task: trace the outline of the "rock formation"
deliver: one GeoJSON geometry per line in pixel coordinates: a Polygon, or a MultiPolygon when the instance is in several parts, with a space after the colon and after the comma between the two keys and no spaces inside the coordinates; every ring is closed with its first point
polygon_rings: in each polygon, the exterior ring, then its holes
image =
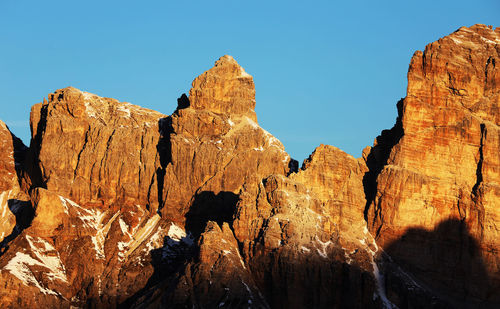
{"type": "Polygon", "coordinates": [[[20,170],[19,166],[21,161],[25,156],[26,148],[22,142],[12,134],[4,122],[0,121],[0,151],[1,155],[0,160],[0,254],[6,250],[8,243],[18,235],[20,231],[28,226],[33,214],[31,206],[28,202],[29,196],[20,189],[18,174],[20,170]]]}
{"type": "Polygon", "coordinates": [[[162,139],[159,144],[161,168],[158,172],[161,196],[160,212],[166,217],[177,222],[188,220],[187,224],[199,234],[208,220],[212,220],[220,222],[230,220],[237,200],[237,195],[245,183],[252,182],[271,174],[286,174],[290,158],[280,141],[258,126],[254,110],[255,102],[255,94],[253,78],[242,69],[231,56],[224,56],[217,61],[214,67],[194,80],[189,99],[184,96],[179,99],[179,106],[173,114],[162,122],[162,139]],[[213,217],[221,215],[225,218],[213,217]]]}
{"type": "Polygon", "coordinates": [[[408,85],[407,96],[401,103],[399,120],[391,134],[397,137],[381,142],[388,148],[386,162],[377,162],[384,165],[376,180],[376,193],[367,210],[369,231],[377,235],[377,242],[384,247],[390,256],[434,289],[453,293],[457,297],[465,299],[484,299],[500,301],[500,255],[496,252],[500,246],[500,233],[497,227],[500,217],[498,206],[500,202],[500,133],[499,128],[500,72],[496,65],[500,58],[500,27],[495,30],[485,26],[477,25],[470,28],[461,28],[452,34],[428,45],[423,52],[417,51],[412,58],[408,74],[408,85]]]}
{"type": "Polygon", "coordinates": [[[19,191],[19,185],[17,179],[15,167],[15,163],[13,141],[13,136],[4,123],[0,121],[0,147],[2,155],[0,158],[0,210],[2,217],[0,217],[0,241],[3,241],[4,238],[11,233],[16,224],[16,219],[14,213],[9,210],[9,203],[12,195],[19,191]]]}
{"type": "Polygon", "coordinates": [[[427,46],[424,52],[416,52],[410,63],[407,96],[398,103],[398,118],[393,128],[385,131],[357,159],[332,146],[320,145],[299,169],[279,141],[257,124],[255,94],[253,79],[231,56],[222,56],[212,68],[195,79],[188,96],[182,95],[174,112],[169,116],[117,100],[104,98],[69,87],[56,91],[32,108],[30,119],[32,138],[28,149],[0,121],[0,281],[0,307],[103,308],[115,307],[136,308],[184,307],[203,308],[396,308],[494,307],[500,304],[499,212],[496,206],[500,201],[499,71],[496,67],[500,57],[500,29],[478,25],[462,29],[427,46]]]}

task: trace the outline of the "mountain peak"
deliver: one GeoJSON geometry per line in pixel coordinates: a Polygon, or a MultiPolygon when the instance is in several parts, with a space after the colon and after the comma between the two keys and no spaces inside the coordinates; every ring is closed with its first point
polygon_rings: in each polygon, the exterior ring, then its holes
{"type": "Polygon", "coordinates": [[[192,88],[189,93],[190,104],[193,108],[198,109],[208,110],[217,114],[226,114],[238,116],[246,116],[256,121],[255,108],[255,88],[252,76],[247,73],[236,61],[233,57],[226,55],[218,59],[215,63],[214,67],[197,77],[192,84],[192,88]]]}
{"type": "Polygon", "coordinates": [[[232,56],[228,55],[224,55],[217,60],[215,64],[217,67],[217,65],[221,65],[227,63],[238,64],[237,62],[232,56]]]}
{"type": "Polygon", "coordinates": [[[397,103],[398,117],[393,129],[383,131],[363,153],[363,159],[356,159],[333,146],[320,144],[299,170],[278,139],[255,123],[255,89],[252,77],[229,55],[219,58],[213,67],[194,79],[190,93],[179,98],[177,110],[170,116],[68,87],[49,94],[48,100],[33,106],[30,118],[32,137],[29,149],[23,146],[0,120],[0,307],[40,308],[95,307],[121,308],[180,307],[236,308],[339,307],[360,308],[435,307],[446,308],[499,307],[500,299],[500,231],[500,108],[499,31],[487,26],[476,25],[458,30],[414,54],[408,73],[408,95],[397,103]]]}

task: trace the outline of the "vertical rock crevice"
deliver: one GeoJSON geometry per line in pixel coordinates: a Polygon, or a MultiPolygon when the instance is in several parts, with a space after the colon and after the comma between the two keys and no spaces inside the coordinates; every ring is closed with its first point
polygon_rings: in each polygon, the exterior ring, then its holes
{"type": "Polygon", "coordinates": [[[480,138],[480,142],[478,150],[478,156],[479,156],[476,169],[476,181],[471,191],[471,198],[474,203],[475,208],[474,211],[477,218],[477,225],[479,228],[476,235],[480,241],[483,241],[485,228],[484,224],[485,220],[485,210],[482,199],[482,185],[484,180],[483,177],[484,151],[484,146],[487,133],[486,125],[483,122],[480,126],[481,133],[480,138]]]}
{"type": "Polygon", "coordinates": [[[170,138],[170,134],[173,133],[171,116],[167,116],[169,117],[162,118],[158,121],[158,125],[160,136],[156,148],[160,163],[160,167],[156,169],[157,199],[158,205],[157,212],[161,217],[161,211],[164,206],[164,185],[167,165],[171,163],[172,159],[172,148],[170,138]]]}
{"type": "Polygon", "coordinates": [[[484,141],[486,137],[487,132],[485,124],[484,123],[480,125],[481,134],[479,147],[478,152],[479,158],[477,163],[476,174],[476,182],[473,187],[471,193],[473,200],[477,200],[478,199],[479,191],[479,187],[480,185],[483,181],[483,176],[482,171],[484,159],[483,149],[484,145],[484,141]]]}
{"type": "MultiPolygon", "coordinates": [[[[63,291],[65,299],[72,299],[75,290],[86,291],[78,301],[89,306],[101,306],[145,307],[144,301],[171,306],[240,307],[252,304],[258,308],[270,303],[275,308],[305,305],[316,307],[381,307],[382,295],[399,306],[440,304],[438,290],[423,288],[416,292],[409,279],[413,276],[447,290],[454,288],[464,297],[485,297],[483,291],[489,282],[485,278],[495,273],[496,252],[487,255],[483,265],[481,254],[487,249],[477,231],[482,228],[491,248],[499,247],[483,215],[495,209],[490,183],[495,181],[497,162],[490,159],[499,143],[490,117],[496,117],[494,108],[484,109],[465,85],[471,84],[460,61],[452,75],[447,73],[449,54],[436,58],[431,47],[414,57],[407,98],[398,102],[398,117],[392,129],[383,131],[363,154],[364,163],[329,146],[320,147],[299,172],[297,161],[289,158],[280,142],[259,127],[253,110],[255,103],[253,80],[231,57],[225,56],[194,82],[190,97],[182,95],[172,116],[138,110],[132,106],[88,94],[70,90],[75,103],[53,113],[53,100],[34,106],[32,117],[32,147],[26,160],[41,170],[29,186],[34,187],[52,177],[47,183],[56,203],[65,224],[50,239],[67,264],[68,271],[81,267],[78,278],[70,283],[72,292],[59,287],[53,291],[63,291]],[[109,198],[121,209],[114,215],[104,207],[82,201],[82,207],[57,196],[57,190],[67,191],[66,175],[88,175],[95,165],[116,173],[99,173],[99,190],[116,185],[115,190],[98,197],[104,201],[109,198]],[[74,128],[74,115],[82,116],[106,134],[89,134],[88,145],[82,147],[62,146],[56,116],[67,117],[66,128],[74,128]],[[93,259],[95,241],[102,239],[107,256],[105,272],[84,261],[93,259]],[[470,121],[457,127],[455,120],[462,116],[460,105],[468,109],[467,115],[481,107],[482,125],[470,121]],[[117,192],[136,185],[137,175],[139,185],[128,193],[127,206],[114,199],[117,192]],[[131,254],[121,249],[128,240],[139,243],[131,254]],[[443,219],[432,208],[443,211],[443,217],[455,212],[458,207],[459,219],[443,219]],[[380,267],[378,256],[387,253],[387,267],[380,267]],[[90,150],[93,144],[100,145],[98,159],[92,160],[96,152],[90,150]],[[71,152],[71,159],[60,164],[61,156],[71,152]],[[145,167],[125,178],[126,171],[135,171],[137,165],[145,167]],[[458,200],[447,200],[451,193],[459,192],[458,200]],[[482,216],[476,226],[474,210],[482,216]],[[112,138],[108,135],[116,126],[117,134],[112,138]],[[81,156],[75,171],[73,159],[81,156]],[[447,187],[446,180],[459,180],[447,187]],[[147,202],[149,213],[141,209],[147,202]],[[59,171],[59,164],[70,168],[59,171]],[[400,263],[410,275],[399,269],[400,263]],[[370,232],[378,236],[375,243],[370,232]],[[378,301],[373,297],[380,290],[378,301]],[[55,159],[42,158],[52,154],[55,159]],[[78,242],[70,238],[77,234],[78,242]]],[[[481,66],[476,79],[493,85],[497,84],[494,58],[486,56],[477,61],[481,66]]],[[[448,41],[451,47],[460,46],[471,32],[463,30],[448,41]]],[[[8,273],[2,272],[2,280],[13,291],[21,285],[13,285],[8,273]]],[[[43,276],[38,264],[25,266],[37,276],[33,283],[43,276]]],[[[42,217],[35,218],[29,234],[48,238],[35,231],[42,217]]],[[[94,181],[78,184],[93,190],[94,181]]],[[[33,287],[18,290],[18,295],[26,295],[33,287]]],[[[87,121],[81,121],[79,132],[84,132],[87,121]]],[[[72,138],[74,131],[68,130],[64,138],[72,138]]],[[[8,303],[8,298],[0,297],[0,304],[8,303]]],[[[16,205],[9,196],[9,208],[16,205]]],[[[82,133],[77,145],[85,139],[82,133]]]]}
{"type": "MultiPolygon", "coordinates": [[[[84,142],[82,147],[78,154],[77,158],[77,162],[74,170],[74,174],[73,178],[74,180],[77,176],[78,166],[79,168],[81,156],[85,149],[87,145],[88,141],[89,133],[91,128],[89,126],[85,134],[84,142]]],[[[108,141],[108,148],[109,146],[109,139],[108,141]]],[[[113,132],[114,134],[114,131],[113,132]]],[[[111,140],[111,137],[110,138],[111,140]]]]}
{"type": "Polygon", "coordinates": [[[37,187],[47,188],[45,178],[44,180],[39,158],[42,145],[42,141],[47,123],[48,103],[44,98],[44,102],[39,105],[39,107],[35,105],[32,109],[31,114],[30,126],[32,139],[31,139],[29,148],[27,151],[23,166],[22,174],[23,184],[21,187],[26,191],[30,191],[37,187]]]}
{"type": "Polygon", "coordinates": [[[369,217],[370,208],[373,207],[374,215],[372,224],[374,224],[376,218],[382,219],[380,206],[376,206],[374,203],[377,191],[377,178],[380,173],[387,164],[393,147],[397,144],[404,134],[403,124],[402,123],[404,98],[397,102],[397,108],[398,114],[395,125],[389,130],[383,130],[381,134],[376,139],[374,145],[370,150],[365,159],[368,170],[363,177],[363,185],[366,201],[364,212],[364,217],[366,222],[369,223],[370,218],[369,217]]]}
{"type": "Polygon", "coordinates": [[[19,185],[22,187],[23,167],[23,163],[25,160],[29,149],[22,141],[22,140],[17,137],[11,132],[10,133],[12,138],[13,146],[14,154],[13,152],[14,159],[15,169],[19,185]]]}
{"type": "MultiPolygon", "coordinates": [[[[158,124],[158,129],[160,136],[156,147],[157,153],[160,163],[160,167],[157,168],[155,173],[157,189],[157,201],[158,203],[157,212],[161,217],[161,211],[164,206],[164,186],[167,166],[172,162],[172,148],[171,135],[174,131],[172,124],[172,115],[178,114],[179,110],[187,108],[190,106],[190,101],[186,94],[182,94],[177,100],[177,107],[173,114],[170,116],[159,119],[158,124]]],[[[155,180],[153,177],[148,193],[148,200],[150,200],[150,196],[152,185],[155,180]]]]}

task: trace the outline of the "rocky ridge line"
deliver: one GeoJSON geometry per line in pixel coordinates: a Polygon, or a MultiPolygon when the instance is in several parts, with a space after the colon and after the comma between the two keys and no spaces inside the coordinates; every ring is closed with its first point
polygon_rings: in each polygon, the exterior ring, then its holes
{"type": "Polygon", "coordinates": [[[0,123],[0,146],[7,155],[0,158],[1,245],[0,276],[4,284],[0,292],[0,306],[10,308],[22,306],[65,307],[183,307],[260,308],[343,307],[356,308],[435,307],[444,308],[498,305],[500,285],[497,234],[500,160],[498,124],[499,88],[500,29],[477,25],[461,29],[427,46],[424,52],[416,52],[409,67],[407,96],[398,103],[398,118],[393,129],[384,131],[358,160],[332,146],[320,145],[299,169],[276,138],[256,124],[254,79],[229,56],[220,57],[215,66],[195,79],[189,94],[180,97],[176,111],[169,116],[112,99],[99,97],[70,87],[57,91],[31,109],[32,141],[28,150],[0,123]]]}

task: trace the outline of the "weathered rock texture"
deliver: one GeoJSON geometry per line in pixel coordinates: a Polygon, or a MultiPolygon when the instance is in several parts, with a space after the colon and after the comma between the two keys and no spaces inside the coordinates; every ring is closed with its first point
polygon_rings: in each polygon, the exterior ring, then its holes
{"type": "Polygon", "coordinates": [[[377,241],[396,260],[434,289],[450,292],[464,301],[478,299],[500,301],[500,254],[500,232],[498,225],[500,218],[500,134],[500,69],[496,66],[500,59],[500,30],[479,25],[468,28],[461,28],[452,34],[427,46],[424,52],[417,51],[412,58],[408,74],[408,85],[407,96],[401,103],[399,122],[392,131],[392,138],[386,138],[385,147],[390,147],[386,164],[376,179],[376,194],[368,212],[370,230],[377,235],[377,241]]]}
{"type": "Polygon", "coordinates": [[[222,56],[213,67],[194,80],[189,95],[178,98],[178,107],[170,116],[72,88],[58,90],[31,109],[32,138],[29,150],[0,122],[0,307],[89,308],[129,307],[136,308],[186,307],[201,308],[363,308],[496,307],[500,301],[499,211],[500,181],[499,85],[500,30],[478,25],[461,29],[414,54],[408,74],[408,95],[398,103],[398,118],[392,130],[385,130],[358,160],[332,146],[320,145],[299,169],[279,141],[257,124],[253,78],[230,56],[222,56]]]}
{"type": "Polygon", "coordinates": [[[0,241],[3,241],[4,238],[11,233],[16,223],[16,219],[13,213],[9,209],[9,201],[11,200],[12,190],[19,191],[19,186],[16,173],[15,166],[13,139],[12,135],[5,124],[0,120],[0,152],[2,155],[0,159],[0,211],[2,215],[0,218],[0,241]]]}
{"type": "Polygon", "coordinates": [[[151,183],[160,162],[156,147],[160,137],[159,122],[166,115],[127,103],[122,103],[114,99],[103,98],[69,87],[49,95],[48,102],[40,103],[33,106],[30,119],[32,134],[32,143],[30,153],[34,170],[31,176],[32,186],[39,186],[51,190],[82,204],[92,203],[104,207],[117,204],[124,205],[145,205],[151,202],[157,209],[157,186],[151,183]]]}
{"type": "Polygon", "coordinates": [[[2,155],[0,158],[0,246],[0,252],[5,251],[8,246],[8,243],[18,235],[20,231],[26,227],[31,219],[32,215],[32,209],[28,202],[29,198],[20,188],[18,175],[20,162],[25,154],[26,148],[20,140],[12,134],[4,122],[0,121],[0,152],[2,155]]]}
{"type": "Polygon", "coordinates": [[[160,162],[156,147],[160,138],[159,121],[166,116],[157,112],[83,92],[71,87],[59,90],[49,96],[49,100],[33,106],[31,115],[32,141],[23,164],[23,169],[19,173],[22,186],[30,196],[30,202],[25,208],[31,211],[30,221],[23,226],[31,225],[8,243],[10,249],[5,252],[0,262],[4,270],[0,275],[6,283],[2,293],[1,306],[32,306],[36,304],[56,307],[81,306],[85,304],[101,307],[114,306],[136,290],[138,282],[144,284],[155,270],[150,262],[149,250],[162,245],[162,235],[168,233],[155,210],[158,206],[156,178],[156,169],[160,162]],[[23,293],[22,286],[28,286],[35,295],[43,292],[43,301],[36,297],[17,297],[23,293]]]}
{"type": "Polygon", "coordinates": [[[255,102],[255,94],[253,78],[244,71],[231,56],[223,56],[216,62],[215,67],[204,73],[194,80],[189,99],[184,96],[180,98],[178,108],[171,117],[165,118],[161,125],[162,137],[160,144],[161,167],[158,171],[160,189],[161,213],[175,222],[187,220],[186,224],[198,234],[204,229],[204,225],[209,219],[219,222],[231,220],[238,195],[244,183],[253,182],[271,174],[286,174],[290,158],[280,141],[258,126],[254,110],[255,102]]]}
{"type": "Polygon", "coordinates": [[[16,174],[15,163],[14,140],[15,138],[10,131],[4,122],[0,121],[0,148],[2,155],[0,158],[0,191],[6,191],[18,186],[18,178],[16,174]]]}

